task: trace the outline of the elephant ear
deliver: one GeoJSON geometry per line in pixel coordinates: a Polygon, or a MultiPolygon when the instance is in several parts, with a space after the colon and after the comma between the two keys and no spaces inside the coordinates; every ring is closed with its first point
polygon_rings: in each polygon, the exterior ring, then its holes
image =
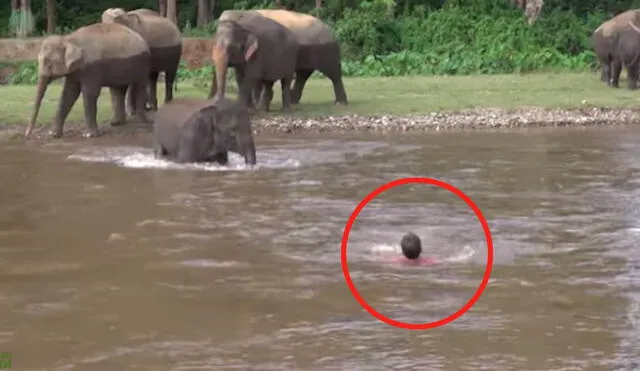
{"type": "Polygon", "coordinates": [[[229,144],[229,129],[228,123],[226,126],[221,113],[216,107],[209,107],[206,111],[205,115],[206,117],[206,123],[209,127],[209,129],[213,135],[214,143],[213,141],[214,151],[216,151],[227,148],[229,144]]]}
{"type": "Polygon", "coordinates": [[[79,69],[83,65],[84,59],[84,53],[82,48],[75,44],[67,41],[65,47],[65,66],[69,72],[79,69]]]}
{"type": "Polygon", "coordinates": [[[258,41],[257,37],[253,34],[249,33],[247,37],[246,46],[246,50],[244,55],[245,61],[249,61],[249,60],[256,51],[258,48],[258,41]]]}
{"type": "Polygon", "coordinates": [[[124,16],[126,16],[130,26],[136,30],[140,29],[142,25],[142,20],[139,15],[135,14],[127,14],[124,16]]]}

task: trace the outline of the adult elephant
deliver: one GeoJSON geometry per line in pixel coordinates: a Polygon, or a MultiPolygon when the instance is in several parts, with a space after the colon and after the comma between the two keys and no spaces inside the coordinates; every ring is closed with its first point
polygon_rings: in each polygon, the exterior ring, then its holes
{"type": "MultiPolygon", "coordinates": [[[[165,72],[165,104],[173,99],[173,91],[182,51],[182,38],[180,30],[168,19],[161,16],[153,10],[142,8],[127,12],[121,8],[111,8],[104,11],[101,19],[103,23],[120,23],[139,33],[145,40],[149,46],[151,54],[151,71],[149,75],[149,103],[152,110],[158,110],[157,91],[157,82],[160,72],[165,72]]],[[[130,94],[129,109],[131,110],[135,103],[130,94]]]]}
{"type": "Polygon", "coordinates": [[[296,67],[295,83],[292,92],[292,104],[298,104],[302,96],[302,92],[307,81],[315,70],[319,71],[332,81],[335,98],[335,104],[347,105],[348,101],[346,92],[342,81],[341,54],[340,44],[333,35],[331,28],[319,19],[313,16],[286,10],[263,9],[255,11],[263,16],[273,20],[286,27],[295,35],[299,45],[296,67]]]}
{"type": "Polygon", "coordinates": [[[637,88],[638,73],[640,72],[640,13],[638,19],[628,21],[625,28],[619,30],[615,40],[612,65],[611,69],[613,85],[617,86],[620,75],[623,65],[627,71],[628,89],[633,90],[637,88]]]}
{"type": "Polygon", "coordinates": [[[179,163],[202,162],[217,162],[223,165],[228,164],[228,151],[236,152],[244,157],[246,164],[256,165],[256,155],[248,109],[239,103],[231,101],[223,97],[218,97],[213,100],[177,99],[161,107],[157,113],[154,123],[154,152],[156,157],[169,159],[179,163]]]}
{"type": "Polygon", "coordinates": [[[254,87],[260,84],[265,84],[265,97],[262,102],[262,108],[268,111],[273,95],[273,84],[277,81],[281,81],[283,109],[288,110],[291,106],[291,96],[290,87],[295,71],[295,67],[298,45],[294,35],[285,27],[256,13],[244,13],[238,16],[230,17],[230,11],[226,11],[221,14],[213,41],[212,58],[216,70],[213,74],[209,99],[217,94],[222,97],[225,95],[227,71],[228,67],[234,67],[239,90],[238,99],[248,107],[253,107],[252,91],[254,87]]]}
{"type": "Polygon", "coordinates": [[[628,28],[628,22],[634,19],[640,13],[640,9],[633,9],[622,13],[603,23],[594,31],[592,37],[593,47],[601,67],[601,80],[607,83],[608,85],[616,88],[619,87],[619,74],[614,78],[612,71],[613,55],[617,36],[619,31],[628,28]]]}
{"type": "Polygon", "coordinates": [[[26,138],[30,135],[35,125],[43,97],[49,84],[57,78],[65,77],[62,92],[57,111],[53,120],[51,135],[57,138],[62,137],[64,122],[78,97],[82,92],[84,107],[84,118],[88,129],[84,136],[94,137],[99,135],[97,124],[97,101],[103,87],[109,87],[114,115],[111,125],[122,125],[125,120],[125,111],[124,102],[127,89],[131,86],[133,94],[138,98],[135,113],[143,122],[149,122],[145,110],[147,76],[149,75],[151,58],[148,45],[139,34],[120,24],[98,23],[83,27],[69,34],[61,36],[57,35],[47,37],[42,43],[38,56],[39,77],[33,114],[25,133],[26,138]]]}

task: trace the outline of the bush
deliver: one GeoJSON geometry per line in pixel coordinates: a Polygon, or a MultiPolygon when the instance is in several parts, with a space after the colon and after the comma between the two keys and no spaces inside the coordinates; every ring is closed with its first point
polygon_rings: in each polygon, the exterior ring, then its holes
{"type": "Polygon", "coordinates": [[[460,5],[461,1],[452,1],[440,9],[428,11],[423,7],[418,7],[392,20],[382,3],[364,2],[357,10],[345,12],[345,17],[335,23],[336,34],[342,42],[346,61],[344,68],[346,76],[392,76],[414,74],[456,74],[528,72],[538,70],[576,70],[596,67],[596,58],[591,50],[590,37],[593,30],[608,17],[603,13],[592,13],[584,20],[570,12],[554,11],[543,14],[535,24],[530,27],[521,11],[513,8],[505,0],[479,1],[460,5]]]}

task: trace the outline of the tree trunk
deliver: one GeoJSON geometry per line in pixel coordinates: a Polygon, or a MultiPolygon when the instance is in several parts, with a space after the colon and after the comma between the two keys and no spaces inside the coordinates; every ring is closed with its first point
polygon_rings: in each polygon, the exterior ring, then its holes
{"type": "Polygon", "coordinates": [[[536,21],[540,14],[544,5],[544,0],[511,0],[511,3],[516,6],[524,12],[528,22],[531,25],[536,21]]]}
{"type": "Polygon", "coordinates": [[[56,0],[46,0],[46,4],[47,10],[46,8],[47,16],[47,33],[50,34],[54,33],[56,26],[55,2],[55,1],[56,0]]]}
{"type": "Polygon", "coordinates": [[[315,0],[315,8],[319,9],[322,8],[322,0],[315,0]]]}
{"type": "Polygon", "coordinates": [[[159,13],[162,17],[166,17],[167,15],[167,13],[166,0],[157,0],[157,8],[159,13]]]}
{"type": "Polygon", "coordinates": [[[166,17],[177,26],[177,7],[176,0],[167,0],[166,13],[166,17]]]}
{"type": "Polygon", "coordinates": [[[206,22],[205,20],[206,8],[206,0],[197,0],[197,12],[196,23],[196,27],[199,28],[203,27],[206,22]]]}
{"type": "Polygon", "coordinates": [[[212,0],[198,0],[197,5],[197,16],[196,27],[200,28],[204,26],[212,21],[212,0]]]}
{"type": "Polygon", "coordinates": [[[206,0],[206,6],[207,4],[206,11],[206,15],[205,19],[207,24],[212,22],[213,20],[213,13],[215,5],[215,0],[206,0]]]}
{"type": "Polygon", "coordinates": [[[542,10],[544,4],[544,0],[530,0],[526,1],[525,14],[530,25],[534,23],[537,19],[542,10]]]}
{"type": "Polygon", "coordinates": [[[34,29],[34,23],[33,16],[31,10],[31,5],[30,0],[18,0],[14,1],[12,0],[11,4],[12,8],[11,23],[11,27],[17,37],[25,37],[29,35],[34,29]]]}

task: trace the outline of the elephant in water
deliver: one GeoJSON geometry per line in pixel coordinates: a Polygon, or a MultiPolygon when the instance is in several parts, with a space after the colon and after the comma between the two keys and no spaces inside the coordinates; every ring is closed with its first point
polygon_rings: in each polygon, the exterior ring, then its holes
{"type": "Polygon", "coordinates": [[[223,97],[217,97],[212,100],[191,99],[187,98],[175,99],[161,107],[157,112],[154,123],[154,153],[157,158],[166,158],[179,163],[215,162],[225,166],[228,162],[228,150],[243,155],[246,164],[256,165],[256,154],[248,108],[237,102],[232,101],[223,97]]]}
{"type": "Polygon", "coordinates": [[[34,128],[44,95],[49,84],[55,79],[65,77],[62,93],[52,126],[51,134],[57,138],[62,136],[64,123],[78,97],[82,93],[84,108],[84,117],[88,130],[85,136],[92,137],[99,135],[97,124],[97,101],[103,87],[109,87],[111,91],[111,98],[114,115],[112,125],[124,124],[125,118],[125,95],[130,85],[137,98],[136,114],[141,121],[150,122],[145,113],[146,91],[151,61],[149,46],[139,34],[123,25],[115,24],[96,23],[78,29],[70,34],[49,36],[42,43],[38,56],[39,77],[33,114],[25,133],[25,137],[29,137],[34,128]]]}

